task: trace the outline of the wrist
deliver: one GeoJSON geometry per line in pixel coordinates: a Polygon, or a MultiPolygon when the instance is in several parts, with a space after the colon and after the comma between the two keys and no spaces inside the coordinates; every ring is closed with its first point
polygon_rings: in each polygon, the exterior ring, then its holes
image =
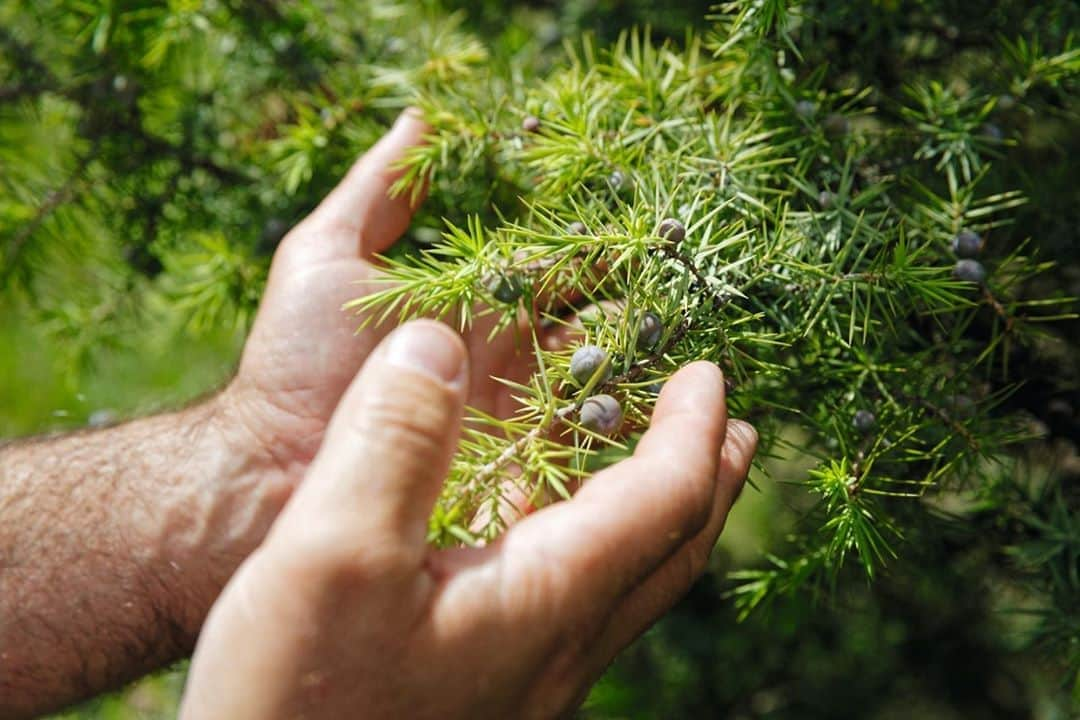
{"type": "Polygon", "coordinates": [[[163,474],[165,485],[159,489],[159,519],[149,522],[153,535],[150,546],[156,548],[154,564],[167,577],[159,578],[164,588],[169,588],[176,604],[171,615],[193,638],[229,578],[249,554],[259,545],[294,488],[301,472],[276,456],[266,440],[254,432],[245,405],[232,387],[182,413],[180,437],[187,447],[183,454],[189,461],[189,467],[163,474]]]}

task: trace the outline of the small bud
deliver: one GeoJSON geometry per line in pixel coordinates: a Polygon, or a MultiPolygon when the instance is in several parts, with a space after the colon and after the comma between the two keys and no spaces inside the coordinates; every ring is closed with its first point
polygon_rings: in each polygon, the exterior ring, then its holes
{"type": "Polygon", "coordinates": [[[955,255],[960,258],[976,258],[983,248],[983,240],[979,234],[970,230],[963,230],[954,237],[952,241],[952,250],[955,255]]]}
{"type": "Polygon", "coordinates": [[[685,226],[680,220],[673,218],[666,218],[660,222],[658,229],[658,235],[665,240],[675,244],[681,243],[685,239],[686,230],[685,226]]]}
{"type": "Polygon", "coordinates": [[[497,301],[508,304],[514,303],[523,295],[523,286],[520,278],[516,275],[506,275],[494,272],[485,275],[482,281],[483,286],[497,301]]]}
{"type": "Polygon", "coordinates": [[[567,226],[566,233],[572,235],[586,235],[588,232],[586,225],[580,221],[574,221],[567,226]]]}
{"type": "Polygon", "coordinates": [[[647,311],[641,317],[639,323],[636,344],[638,349],[643,350],[649,350],[659,342],[664,330],[663,324],[659,316],[651,311],[647,311]]]}
{"type": "Polygon", "coordinates": [[[603,368],[598,382],[602,383],[609,379],[612,373],[607,352],[594,345],[583,345],[576,350],[571,358],[569,369],[571,375],[580,386],[586,386],[594,375],[603,368]]]}
{"type": "Polygon", "coordinates": [[[853,419],[853,425],[856,430],[861,433],[866,433],[873,429],[876,424],[876,416],[872,412],[862,409],[855,412],[853,419]]]}
{"type": "Polygon", "coordinates": [[[522,128],[525,132],[534,133],[539,130],[541,123],[537,117],[530,115],[524,118],[522,122],[522,128]]]}
{"type": "Polygon", "coordinates": [[[832,209],[835,199],[835,195],[831,192],[827,190],[824,190],[819,193],[817,198],[819,206],[824,210],[832,209]]]}
{"type": "Polygon", "coordinates": [[[959,259],[955,265],[953,272],[954,276],[963,281],[975,283],[981,285],[985,282],[987,276],[987,272],[984,266],[976,260],[970,259],[959,259]]]}
{"type": "Polygon", "coordinates": [[[604,394],[591,397],[584,402],[579,413],[579,420],[582,426],[598,434],[609,435],[614,433],[621,427],[623,420],[623,413],[620,403],[612,396],[604,394]]]}

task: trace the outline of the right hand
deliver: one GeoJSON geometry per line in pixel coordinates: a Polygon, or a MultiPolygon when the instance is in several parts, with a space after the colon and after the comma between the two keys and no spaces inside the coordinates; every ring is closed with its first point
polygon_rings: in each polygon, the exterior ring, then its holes
{"type": "Polygon", "coordinates": [[[429,320],[399,327],[371,356],[338,405],[319,453],[263,545],[246,561],[213,608],[194,657],[181,715],[184,720],[227,717],[233,720],[381,718],[550,718],[573,710],[614,656],[672,606],[704,569],[711,550],[745,478],[758,438],[749,424],[726,419],[723,376],[717,367],[700,361],[681,370],[663,388],[650,425],[631,458],[596,474],[570,501],[555,504],[521,520],[490,547],[436,550],[425,545],[427,521],[455,449],[470,374],[464,344],[453,331],[429,320]]]}

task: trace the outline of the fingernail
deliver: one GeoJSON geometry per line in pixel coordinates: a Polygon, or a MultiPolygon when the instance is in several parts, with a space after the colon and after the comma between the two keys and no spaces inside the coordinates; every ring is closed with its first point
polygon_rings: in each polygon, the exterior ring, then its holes
{"type": "Polygon", "coordinates": [[[411,105],[401,112],[393,124],[392,131],[397,132],[407,127],[419,125],[426,125],[424,120],[423,111],[419,108],[411,105]]]}
{"type": "Polygon", "coordinates": [[[728,422],[728,432],[736,435],[741,442],[748,444],[756,444],[758,440],[758,432],[754,426],[744,420],[732,418],[728,422]]]}
{"type": "Polygon", "coordinates": [[[464,382],[466,363],[464,347],[459,337],[445,325],[432,321],[415,321],[402,326],[393,332],[388,339],[384,359],[388,364],[420,372],[450,385],[459,385],[464,382]]]}

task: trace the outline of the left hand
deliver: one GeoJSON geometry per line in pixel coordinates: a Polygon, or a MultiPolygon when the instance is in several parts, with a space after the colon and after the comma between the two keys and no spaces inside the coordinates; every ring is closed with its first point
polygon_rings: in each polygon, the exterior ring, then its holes
{"type": "MultiPolygon", "coordinates": [[[[347,175],[322,203],[284,238],[275,255],[264,296],[237,374],[227,391],[229,409],[250,431],[268,460],[297,479],[316,452],[334,407],[372,349],[394,328],[394,323],[371,324],[357,331],[364,318],[342,311],[343,304],[376,289],[379,270],[373,256],[387,250],[406,230],[416,209],[407,196],[391,198],[388,190],[401,174],[394,167],[411,147],[421,143],[428,128],[414,109],[404,111],[390,131],[353,166],[347,175]]],[[[494,319],[481,319],[463,335],[473,361],[469,404],[496,415],[507,415],[513,408],[507,388],[492,377],[523,380],[531,373],[532,355],[511,330],[487,341],[494,319]]]]}

